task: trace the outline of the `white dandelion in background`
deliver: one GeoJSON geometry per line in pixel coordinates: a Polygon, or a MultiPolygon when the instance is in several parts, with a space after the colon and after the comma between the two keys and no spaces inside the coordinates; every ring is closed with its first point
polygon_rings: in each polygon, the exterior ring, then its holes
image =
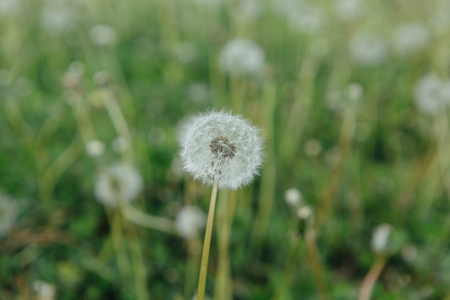
{"type": "Polygon", "coordinates": [[[43,28],[46,33],[54,35],[69,32],[76,28],[76,23],[79,19],[79,15],[78,10],[74,7],[62,4],[56,5],[48,4],[42,8],[40,19],[41,17],[41,23],[43,28]]]}
{"type": "Polygon", "coordinates": [[[377,253],[381,253],[386,251],[388,245],[389,239],[390,234],[392,229],[391,225],[387,224],[382,224],[375,228],[374,233],[373,231],[372,241],[371,246],[372,244],[372,250],[377,253]]]}
{"type": "Polygon", "coordinates": [[[112,27],[108,25],[102,24],[98,24],[91,28],[90,33],[90,38],[92,43],[97,46],[103,47],[111,46],[115,44],[117,39],[117,30],[112,27]]]}
{"type": "Polygon", "coordinates": [[[370,67],[379,65],[385,61],[388,55],[388,49],[386,44],[383,39],[374,35],[358,34],[351,39],[348,47],[350,56],[354,63],[358,65],[366,67],[370,67]]]}
{"type": "Polygon", "coordinates": [[[288,203],[290,206],[297,207],[301,206],[303,201],[303,197],[300,191],[296,188],[288,188],[290,189],[286,190],[284,195],[286,203],[288,203]]]}
{"type": "Polygon", "coordinates": [[[86,151],[89,156],[96,157],[103,155],[105,151],[105,147],[104,143],[98,140],[90,140],[86,145],[86,151]]]}
{"type": "Polygon", "coordinates": [[[364,15],[366,11],[366,7],[364,6],[364,2],[360,0],[335,0],[334,3],[335,12],[341,21],[348,22],[354,21],[359,19],[364,16],[364,15]]]}
{"type": "Polygon", "coordinates": [[[138,197],[142,190],[143,186],[143,181],[141,176],[138,171],[124,164],[119,163],[103,169],[98,175],[95,184],[95,195],[98,201],[108,207],[117,207],[122,202],[128,203],[133,201],[138,197]]]}
{"type": "Polygon", "coordinates": [[[323,27],[323,23],[324,19],[322,10],[318,7],[311,4],[305,1],[288,0],[275,1],[275,8],[287,21],[290,27],[290,29],[307,34],[312,34],[317,32],[323,27]]]}
{"type": "Polygon", "coordinates": [[[16,220],[18,212],[18,208],[17,201],[11,197],[7,195],[0,192],[0,237],[7,235],[12,228],[16,220]]]}
{"type": "Polygon", "coordinates": [[[232,115],[226,112],[214,112],[212,111],[201,115],[193,119],[190,123],[186,125],[181,137],[181,157],[184,163],[184,167],[195,179],[200,180],[204,183],[210,185],[216,180],[219,188],[227,188],[235,190],[250,183],[258,173],[263,157],[262,151],[263,147],[263,140],[258,134],[259,130],[242,117],[232,115]]]}
{"type": "Polygon", "coordinates": [[[181,157],[186,171],[204,183],[213,185],[203,247],[197,295],[198,300],[204,300],[209,253],[218,187],[222,188],[237,189],[250,183],[254,178],[262,164],[263,139],[257,134],[259,130],[242,117],[233,115],[224,111],[218,112],[210,111],[195,118],[186,125],[180,139],[181,149],[181,157]]]}
{"type": "Polygon", "coordinates": [[[206,214],[200,209],[194,206],[186,205],[177,213],[175,221],[175,229],[179,235],[186,239],[191,239],[197,236],[200,230],[204,228],[206,224],[206,214]]]}
{"type": "Polygon", "coordinates": [[[407,56],[418,52],[427,47],[431,41],[431,37],[429,32],[427,28],[421,24],[417,22],[409,22],[411,23],[406,23],[399,26],[394,30],[392,40],[395,53],[400,56],[407,56]]]}
{"type": "Polygon", "coordinates": [[[258,45],[252,41],[239,38],[230,41],[225,45],[220,54],[219,59],[219,66],[222,72],[233,75],[255,75],[257,76],[262,74],[265,64],[265,55],[263,49],[258,45]]]}
{"type": "Polygon", "coordinates": [[[445,81],[437,75],[433,73],[428,73],[421,77],[417,82],[414,91],[414,99],[416,104],[420,111],[426,114],[431,115],[435,115],[443,109],[450,104],[450,80],[445,81]]]}

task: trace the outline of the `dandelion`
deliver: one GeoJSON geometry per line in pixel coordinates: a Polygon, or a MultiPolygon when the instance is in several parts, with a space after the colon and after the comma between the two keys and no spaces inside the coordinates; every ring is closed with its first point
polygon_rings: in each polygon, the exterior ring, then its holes
{"type": "Polygon", "coordinates": [[[288,0],[276,1],[277,9],[287,20],[291,28],[291,29],[307,34],[312,34],[317,32],[322,28],[323,20],[323,13],[320,8],[314,6],[307,2],[303,1],[288,0]]]}
{"type": "Polygon", "coordinates": [[[333,3],[335,3],[335,12],[336,14],[342,21],[347,22],[354,21],[361,18],[364,14],[365,13],[365,9],[363,1],[359,0],[337,0],[333,3]]]}
{"type": "Polygon", "coordinates": [[[91,28],[90,33],[90,38],[92,43],[98,46],[110,46],[114,45],[117,39],[117,33],[115,29],[108,25],[100,24],[91,28]]]}
{"type": "Polygon", "coordinates": [[[252,41],[239,38],[230,41],[225,45],[219,56],[219,66],[222,72],[233,75],[260,75],[264,69],[265,61],[265,55],[263,49],[258,45],[252,41]]]}
{"type": "Polygon", "coordinates": [[[88,142],[86,146],[86,151],[88,154],[89,155],[93,157],[101,156],[105,151],[105,146],[101,141],[97,140],[92,140],[88,142]]]}
{"type": "Polygon", "coordinates": [[[180,141],[181,145],[181,157],[183,161],[185,170],[204,183],[213,185],[203,247],[199,279],[197,300],[204,300],[207,269],[218,186],[222,188],[237,189],[250,183],[258,172],[262,162],[262,156],[263,141],[258,135],[258,129],[240,116],[234,116],[230,113],[210,111],[195,118],[186,125],[180,141]]]}
{"type": "Polygon", "coordinates": [[[393,34],[393,41],[394,49],[397,54],[401,56],[407,56],[412,54],[418,52],[426,47],[430,42],[430,36],[429,32],[427,28],[421,24],[416,22],[412,22],[410,23],[406,23],[401,25],[396,28],[393,34]]]}
{"type": "Polygon", "coordinates": [[[195,118],[186,126],[181,138],[181,157],[184,163],[184,169],[188,172],[197,180],[201,180],[204,184],[211,185],[216,181],[219,188],[226,188],[235,190],[250,183],[257,174],[262,162],[263,156],[262,152],[263,144],[263,140],[258,135],[258,129],[250,124],[247,120],[239,116],[234,116],[229,113],[222,112],[209,112],[201,115],[195,118]]]}
{"type": "Polygon", "coordinates": [[[450,81],[446,81],[442,80],[439,76],[433,73],[428,73],[421,77],[417,82],[414,91],[414,97],[416,104],[421,111],[426,114],[431,115],[435,115],[443,109],[446,105],[450,104],[450,81]]]}
{"type": "Polygon", "coordinates": [[[101,171],[98,175],[95,184],[95,194],[99,202],[109,207],[116,207],[123,202],[129,203],[136,199],[141,192],[143,187],[143,181],[138,171],[124,164],[115,164],[101,171]]]}
{"type": "Polygon", "coordinates": [[[372,238],[372,247],[373,251],[377,253],[381,253],[386,251],[391,231],[391,226],[388,224],[382,224],[375,228],[372,238]]]}
{"type": "Polygon", "coordinates": [[[302,207],[297,210],[297,217],[302,220],[306,220],[313,215],[313,210],[311,206],[307,205],[302,207]]]}
{"type": "Polygon", "coordinates": [[[358,34],[350,41],[349,46],[349,52],[352,60],[357,64],[361,66],[369,67],[379,65],[385,61],[388,54],[388,50],[386,45],[384,41],[380,38],[376,36],[372,35],[368,35],[358,34]]]}
{"type": "Polygon", "coordinates": [[[41,12],[41,23],[43,28],[46,33],[54,35],[59,34],[66,33],[71,31],[75,29],[77,21],[79,17],[78,12],[74,7],[63,5],[49,5],[44,6],[41,12]]]}
{"type": "Polygon", "coordinates": [[[7,195],[0,192],[0,237],[7,235],[13,226],[14,222],[16,221],[18,210],[18,206],[16,200],[7,195]]]}
{"type": "Polygon", "coordinates": [[[182,208],[178,213],[175,220],[175,229],[179,235],[186,239],[191,239],[197,236],[199,231],[200,230],[205,227],[206,223],[206,215],[203,211],[196,207],[187,205],[182,208]]]}
{"type": "Polygon", "coordinates": [[[301,193],[298,189],[294,188],[289,188],[285,193],[285,200],[290,206],[297,207],[301,205],[302,201],[303,198],[301,193]]]}

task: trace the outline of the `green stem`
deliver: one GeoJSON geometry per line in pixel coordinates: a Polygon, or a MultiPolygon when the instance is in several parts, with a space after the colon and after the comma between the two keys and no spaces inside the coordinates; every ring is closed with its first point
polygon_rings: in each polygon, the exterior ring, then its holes
{"type": "Polygon", "coordinates": [[[216,203],[217,193],[217,182],[215,181],[213,185],[207,222],[203,247],[199,278],[197,296],[197,300],[204,300],[206,282],[207,270],[211,240],[212,232],[214,217],[216,203]]]}
{"type": "Polygon", "coordinates": [[[232,224],[233,217],[236,203],[237,195],[236,191],[231,191],[227,197],[227,201],[223,201],[228,205],[222,217],[219,248],[218,271],[216,288],[215,299],[232,299],[231,293],[230,280],[229,252],[229,243],[232,224]]]}
{"type": "Polygon", "coordinates": [[[308,228],[305,234],[305,239],[309,258],[318,290],[319,295],[319,299],[324,300],[329,299],[326,284],[325,276],[323,270],[323,266],[320,259],[320,254],[317,245],[316,240],[316,236],[315,232],[313,228],[308,228]]]}
{"type": "Polygon", "coordinates": [[[384,267],[386,260],[384,256],[379,256],[374,263],[371,268],[369,272],[364,279],[361,285],[361,287],[359,293],[358,300],[370,300],[372,294],[373,288],[380,274],[384,267]]]}

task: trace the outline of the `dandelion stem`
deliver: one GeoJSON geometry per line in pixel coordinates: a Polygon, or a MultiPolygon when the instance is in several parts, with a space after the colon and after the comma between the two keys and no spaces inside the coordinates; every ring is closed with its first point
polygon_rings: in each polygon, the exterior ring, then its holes
{"type": "Polygon", "coordinates": [[[384,267],[386,261],[384,256],[379,256],[376,260],[374,264],[372,266],[369,272],[364,279],[361,285],[361,287],[359,293],[358,300],[369,300],[371,297],[371,293],[372,295],[373,288],[380,274],[384,267]]]}
{"type": "Polygon", "coordinates": [[[217,193],[217,183],[218,182],[214,181],[211,195],[210,206],[208,215],[204,241],[202,255],[199,278],[197,296],[197,300],[203,300],[204,298],[208,263],[212,232],[214,217],[216,203],[217,193]]]}
{"type": "Polygon", "coordinates": [[[320,260],[320,254],[317,245],[316,240],[316,236],[315,232],[313,228],[308,228],[305,234],[305,238],[307,249],[313,272],[316,283],[318,290],[319,295],[319,299],[324,300],[329,299],[327,290],[325,277],[322,264],[320,260]]]}

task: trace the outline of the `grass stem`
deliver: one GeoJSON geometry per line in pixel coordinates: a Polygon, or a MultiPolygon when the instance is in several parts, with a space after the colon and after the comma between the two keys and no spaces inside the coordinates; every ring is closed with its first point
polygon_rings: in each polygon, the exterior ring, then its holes
{"type": "Polygon", "coordinates": [[[217,182],[214,182],[211,195],[210,206],[208,215],[206,228],[204,241],[201,262],[199,279],[198,286],[197,296],[197,300],[204,300],[206,282],[207,270],[211,240],[215,210],[217,194],[217,188],[218,190],[217,182]]]}

